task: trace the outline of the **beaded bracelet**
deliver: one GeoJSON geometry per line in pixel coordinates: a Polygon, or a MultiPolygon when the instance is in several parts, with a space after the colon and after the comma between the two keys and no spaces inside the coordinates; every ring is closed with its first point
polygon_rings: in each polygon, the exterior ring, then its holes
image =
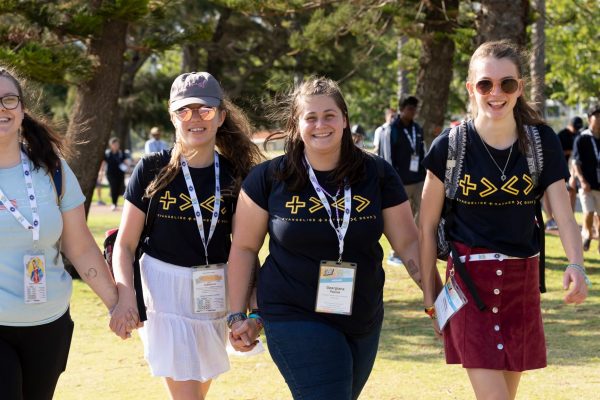
{"type": "Polygon", "coordinates": [[[581,265],[573,263],[571,263],[566,266],[566,268],[570,268],[569,267],[576,269],[578,271],[583,275],[585,283],[588,288],[591,287],[591,282],[587,274],[586,273],[585,267],[584,267],[581,265]]]}

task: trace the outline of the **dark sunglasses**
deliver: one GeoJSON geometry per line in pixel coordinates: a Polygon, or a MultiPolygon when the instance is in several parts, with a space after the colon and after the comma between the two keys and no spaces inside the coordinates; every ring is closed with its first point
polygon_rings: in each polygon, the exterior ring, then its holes
{"type": "Polygon", "coordinates": [[[20,101],[20,97],[16,95],[9,95],[1,97],[0,98],[0,102],[3,108],[10,110],[16,109],[18,106],[20,101]]]}
{"type": "MultiPolygon", "coordinates": [[[[513,94],[518,90],[519,86],[519,80],[512,78],[505,78],[500,83],[500,87],[502,91],[506,94],[513,94]]],[[[491,80],[487,79],[482,79],[476,83],[475,87],[478,93],[482,95],[486,95],[490,94],[493,90],[496,84],[491,80]]]]}
{"type": "Polygon", "coordinates": [[[191,120],[193,115],[194,111],[198,111],[199,116],[201,120],[206,121],[210,121],[215,117],[216,113],[216,107],[203,107],[194,109],[187,107],[183,107],[174,111],[175,115],[180,121],[185,122],[191,120]]]}

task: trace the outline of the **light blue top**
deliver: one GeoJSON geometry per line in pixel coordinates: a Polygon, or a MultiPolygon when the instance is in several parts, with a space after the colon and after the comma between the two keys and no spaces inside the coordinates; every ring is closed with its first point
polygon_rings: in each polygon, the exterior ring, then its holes
{"type": "MultiPolygon", "coordinates": [[[[30,165],[40,215],[40,246],[45,254],[47,287],[47,302],[36,304],[24,304],[24,272],[23,257],[32,251],[32,233],[24,228],[4,206],[0,206],[0,325],[15,326],[30,326],[46,324],[57,319],[65,313],[68,307],[72,290],[72,281],[70,275],[64,268],[62,257],[58,254],[57,243],[62,233],[63,223],[61,213],[75,208],[85,202],[85,197],[73,172],[63,160],[62,162],[64,194],[59,207],[56,202],[56,195],[51,176],[43,169],[33,170],[33,165],[30,165]]],[[[16,206],[27,220],[31,222],[31,212],[21,162],[14,167],[0,170],[0,188],[16,206]]]]}

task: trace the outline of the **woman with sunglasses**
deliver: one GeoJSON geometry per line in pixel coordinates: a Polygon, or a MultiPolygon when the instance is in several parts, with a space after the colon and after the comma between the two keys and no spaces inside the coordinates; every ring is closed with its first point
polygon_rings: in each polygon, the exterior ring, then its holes
{"type": "MultiPolygon", "coordinates": [[[[161,152],[161,165],[157,167],[152,156],[143,159],[136,167],[126,190],[123,214],[114,249],[113,262],[120,297],[110,326],[120,337],[126,337],[132,325],[126,310],[136,307],[133,279],[132,262],[144,225],[150,202],[159,202],[153,225],[144,242],[141,263],[142,286],[148,318],[140,332],[147,361],[154,376],[164,377],[171,399],[204,399],[212,379],[228,370],[225,283],[225,266],[229,253],[232,222],[237,196],[242,179],[262,155],[250,139],[251,127],[244,114],[225,98],[221,87],[213,76],[204,72],[179,75],[172,84],[168,110],[176,132],[176,141],[173,149],[161,152]]],[[[137,315],[134,325],[142,326],[137,315]]]]}
{"type": "Polygon", "coordinates": [[[383,316],[383,297],[384,273],[382,266],[383,251],[378,241],[384,233],[403,261],[414,280],[419,282],[417,231],[401,180],[391,165],[380,158],[371,156],[353,144],[347,106],[338,85],[329,79],[313,77],[300,84],[281,102],[277,120],[286,128],[286,154],[257,166],[244,182],[238,203],[235,232],[230,257],[230,304],[232,313],[227,320],[232,330],[230,339],[235,349],[252,344],[263,322],[271,356],[285,379],[295,399],[357,399],[369,376],[376,357],[383,316]],[[254,261],[267,233],[270,237],[269,254],[260,270],[257,286],[260,318],[245,313],[246,298],[252,278],[254,261]]]}
{"type": "Polygon", "coordinates": [[[84,206],[85,198],[72,171],[62,158],[69,151],[60,135],[41,119],[35,117],[27,107],[21,82],[14,73],[0,67],[0,399],[52,400],[56,384],[66,366],[74,325],[69,312],[72,283],[69,273],[65,271],[61,251],[68,257],[82,278],[98,295],[109,309],[117,303],[117,290],[100,251],[86,224],[84,206]]]}
{"type": "MultiPolygon", "coordinates": [[[[466,150],[461,167],[456,195],[452,208],[452,222],[448,234],[456,250],[449,259],[446,276],[464,292],[468,303],[453,314],[441,333],[435,318],[433,323],[436,334],[443,335],[447,364],[461,364],[466,369],[477,399],[514,399],[522,371],[546,367],[546,350],[541,314],[539,286],[539,266],[540,239],[535,219],[536,200],[545,193],[551,202],[560,231],[560,237],[568,259],[563,281],[564,289],[571,288],[565,295],[565,302],[579,304],[586,299],[587,289],[579,231],[572,214],[564,181],[569,175],[559,142],[555,134],[526,102],[524,95],[523,59],[514,45],[507,41],[485,42],[475,52],[470,61],[466,85],[474,119],[466,122],[466,150]],[[459,273],[454,274],[454,255],[460,258],[485,307],[481,311],[459,273]],[[528,148],[544,162],[537,185],[532,184],[526,156],[528,148]],[[541,144],[530,143],[524,125],[533,126],[538,130],[541,144]]],[[[445,201],[445,179],[449,134],[448,130],[434,141],[423,163],[428,170],[423,193],[420,224],[421,258],[426,312],[433,318],[444,310],[435,310],[434,303],[438,294],[436,288],[436,232],[445,201]]]]}

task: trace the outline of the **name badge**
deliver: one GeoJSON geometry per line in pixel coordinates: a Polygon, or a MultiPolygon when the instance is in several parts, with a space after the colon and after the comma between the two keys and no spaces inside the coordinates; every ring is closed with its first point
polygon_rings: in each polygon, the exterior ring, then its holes
{"type": "Polygon", "coordinates": [[[24,273],[24,298],[25,304],[32,304],[43,303],[47,301],[46,271],[45,258],[43,254],[28,254],[23,257],[24,273]]]}
{"type": "Polygon", "coordinates": [[[419,156],[414,154],[410,156],[412,157],[411,158],[409,168],[410,171],[413,172],[418,172],[419,168],[419,156]]]}
{"type": "Polygon", "coordinates": [[[455,278],[451,276],[436,299],[435,304],[435,310],[437,315],[437,319],[440,330],[444,330],[443,329],[449,319],[461,308],[465,305],[468,301],[460,288],[456,283],[455,278]]]}
{"type": "Polygon", "coordinates": [[[357,264],[356,263],[329,261],[322,260],[320,264],[319,279],[315,311],[317,312],[334,314],[351,315],[352,311],[353,295],[357,264]]]}
{"type": "Polygon", "coordinates": [[[226,295],[226,285],[225,268],[226,264],[213,264],[206,266],[198,267],[194,268],[192,273],[193,291],[193,297],[194,313],[202,313],[223,312],[227,312],[226,295]]]}

